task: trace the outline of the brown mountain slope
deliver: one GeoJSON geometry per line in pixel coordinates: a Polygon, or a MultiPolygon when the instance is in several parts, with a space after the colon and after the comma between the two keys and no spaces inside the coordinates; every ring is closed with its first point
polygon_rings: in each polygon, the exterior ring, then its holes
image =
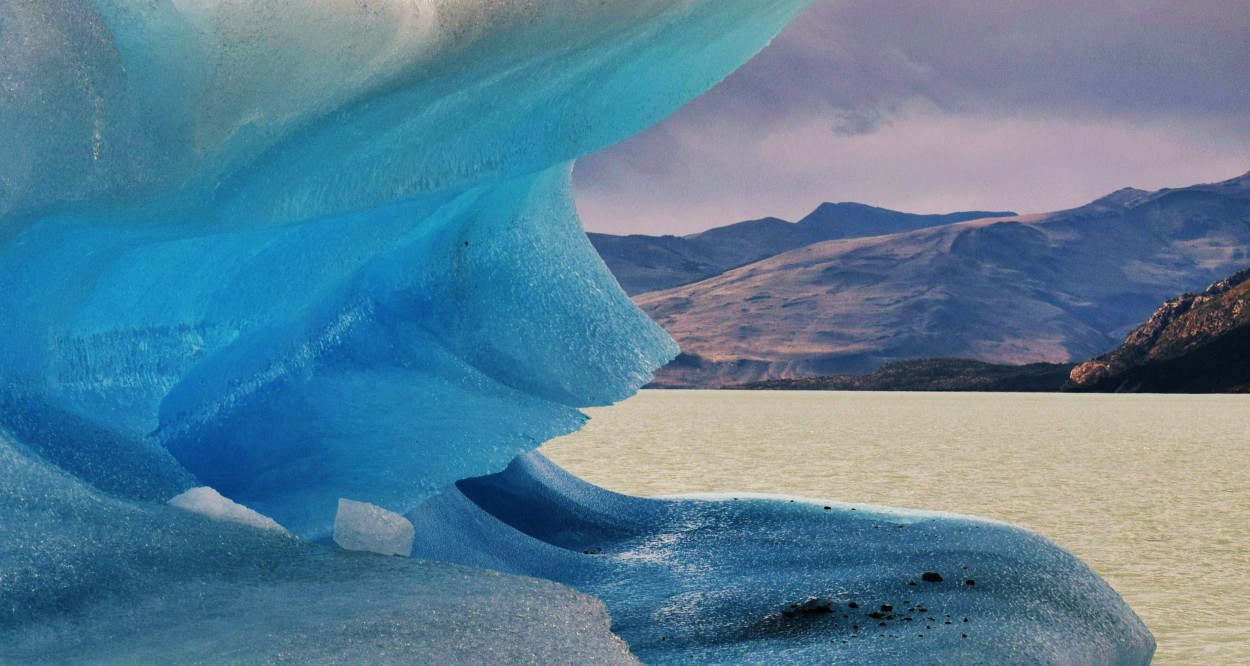
{"type": "Polygon", "coordinates": [[[775,256],[694,284],[638,296],[634,300],[673,335],[685,353],[657,377],[658,386],[716,386],[772,379],[866,373],[890,361],[922,358],[961,357],[996,363],[1076,362],[1108,351],[1166,298],[1206,284],[1243,266],[1250,256],[1250,176],[1221,183],[1152,193],[1126,189],[1077,209],[1042,215],[972,221],[888,236],[824,242],[775,256]]]}
{"type": "Polygon", "coordinates": [[[1200,294],[1186,294],[1164,304],[1145,323],[1130,334],[1121,347],[1099,358],[1079,365],[1071,372],[1071,381],[1065,390],[1112,392],[1250,392],[1250,268],[1216,283],[1200,294]]]}

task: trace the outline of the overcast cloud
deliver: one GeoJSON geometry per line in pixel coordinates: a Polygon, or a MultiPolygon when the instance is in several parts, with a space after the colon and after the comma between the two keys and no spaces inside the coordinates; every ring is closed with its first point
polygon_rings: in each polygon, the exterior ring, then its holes
{"type": "Polygon", "coordinates": [[[1036,212],[1072,207],[1124,186],[1152,189],[1225,179],[1250,171],[1250,0],[1215,0],[1199,3],[1176,0],[1020,1],[820,0],[755,60],[718,87],[652,130],[580,162],[576,174],[579,205],[588,228],[619,233],[683,233],[769,214],[796,220],[823,201],[857,201],[914,212],[984,209],[1036,212]]]}

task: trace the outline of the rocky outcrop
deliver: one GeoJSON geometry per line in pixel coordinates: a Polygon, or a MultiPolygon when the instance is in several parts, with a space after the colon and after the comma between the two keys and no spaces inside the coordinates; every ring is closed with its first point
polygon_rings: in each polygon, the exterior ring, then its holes
{"type": "Polygon", "coordinates": [[[1165,303],[1142,325],[1129,334],[1122,346],[1105,355],[1073,368],[1066,390],[1105,392],[1222,392],[1250,390],[1250,268],[1215,283],[1202,293],[1186,294],[1165,303]]]}

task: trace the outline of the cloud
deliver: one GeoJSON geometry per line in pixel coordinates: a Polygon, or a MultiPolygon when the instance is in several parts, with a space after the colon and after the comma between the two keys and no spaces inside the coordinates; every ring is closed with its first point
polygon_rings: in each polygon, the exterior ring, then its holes
{"type": "Polygon", "coordinates": [[[1192,3],[1181,0],[1109,0],[1030,2],[1003,0],[854,0],[818,3],[801,16],[774,46],[691,109],[691,118],[725,114],[762,119],[831,108],[847,110],[889,109],[918,98],[950,111],[1045,109],[1065,113],[1108,113],[1148,116],[1200,113],[1228,114],[1250,112],[1250,7],[1241,2],[1192,3]]]}
{"type": "Polygon", "coordinates": [[[578,168],[579,200],[588,226],[615,231],[698,228],[767,214],[796,216],[825,199],[859,200],[894,207],[1058,209],[1121,186],[1183,185],[1209,178],[1235,176],[1250,168],[1250,8],[1243,2],[1188,3],[1177,0],[1003,1],[823,0],[801,16],[769,49],[718,87],[649,132],[584,161],[578,168]]]}
{"type": "Polygon", "coordinates": [[[617,233],[683,234],[744,219],[777,216],[795,221],[824,201],[855,201],[913,212],[948,212],[958,210],[1014,210],[1020,212],[1042,212],[1080,205],[1124,186],[1155,189],[1223,180],[1250,171],[1250,135],[1231,142],[1244,118],[1215,123],[1208,119],[1172,118],[1139,120],[956,116],[934,113],[909,115],[892,121],[888,128],[864,134],[833,133],[822,118],[770,127],[767,133],[726,132],[723,120],[679,133],[667,146],[682,155],[660,174],[646,164],[647,140],[619,148],[632,159],[610,161],[612,172],[598,171],[591,183],[580,169],[576,174],[579,208],[589,228],[617,233]]]}

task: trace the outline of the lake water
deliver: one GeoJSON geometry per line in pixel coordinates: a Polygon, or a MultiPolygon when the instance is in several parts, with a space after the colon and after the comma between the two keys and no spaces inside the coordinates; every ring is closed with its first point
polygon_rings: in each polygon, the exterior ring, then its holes
{"type": "Polygon", "coordinates": [[[615,407],[589,410],[592,420],[584,431],[549,443],[542,452],[560,465],[598,485],[637,496],[719,491],[769,492],[971,514],[1010,522],[1039,532],[1081,557],[1110,582],[1152,630],[1159,642],[1155,664],[1250,664],[1250,396],[1200,396],[694,391],[646,391],[615,407]]]}

